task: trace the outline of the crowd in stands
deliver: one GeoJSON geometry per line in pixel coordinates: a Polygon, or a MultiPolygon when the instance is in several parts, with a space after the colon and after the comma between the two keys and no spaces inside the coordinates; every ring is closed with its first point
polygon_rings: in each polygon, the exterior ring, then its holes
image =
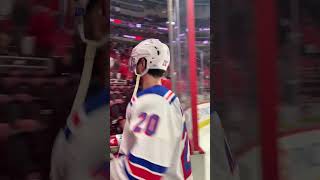
{"type": "Polygon", "coordinates": [[[28,173],[42,173],[41,178],[48,174],[50,157],[53,141],[59,128],[63,127],[69,110],[70,110],[79,81],[79,76],[61,76],[61,74],[49,73],[46,71],[34,71],[30,72],[19,69],[0,78],[1,84],[0,102],[1,110],[0,114],[1,120],[1,144],[6,153],[1,154],[1,159],[9,158],[7,162],[2,161],[1,165],[9,164],[8,169],[2,169],[1,173],[9,172],[10,175],[15,175],[17,179],[24,179],[28,173]],[[64,92],[64,98],[61,98],[61,92],[64,92]],[[48,169],[43,169],[45,167],[48,169]]]}
{"type": "Polygon", "coordinates": [[[79,83],[81,70],[83,65],[80,59],[83,54],[83,50],[76,40],[74,30],[64,26],[59,11],[59,0],[15,0],[9,13],[1,16],[0,21],[0,117],[0,179],[7,180],[27,180],[31,179],[48,180],[52,145],[59,128],[63,127],[70,110],[79,83]],[[60,97],[63,92],[63,98],[60,97]]]}
{"type": "Polygon", "coordinates": [[[127,43],[115,41],[111,43],[110,62],[110,119],[111,123],[110,132],[111,135],[120,134],[122,133],[122,126],[124,122],[125,118],[125,113],[127,105],[131,98],[133,90],[133,82],[132,84],[133,77],[133,73],[129,71],[129,60],[131,52],[133,45],[131,46],[127,43]]]}
{"type": "Polygon", "coordinates": [[[166,27],[166,23],[167,19],[166,18],[162,18],[158,16],[154,16],[138,17],[129,16],[116,11],[111,11],[110,18],[119,19],[125,21],[139,24],[143,24],[147,26],[162,26],[166,27]]]}
{"type": "Polygon", "coordinates": [[[129,72],[129,60],[132,48],[132,45],[131,48],[128,44],[124,43],[119,43],[113,42],[113,44],[111,45],[110,62],[110,77],[112,78],[129,80],[132,79],[132,74],[133,73],[129,72]]]}
{"type": "Polygon", "coordinates": [[[33,0],[17,0],[12,2],[12,11],[5,16],[1,17],[0,23],[1,27],[0,31],[1,37],[1,54],[16,55],[30,55],[47,57],[50,56],[63,56],[71,46],[73,31],[61,27],[61,15],[58,10],[58,0],[47,0],[43,1],[33,0]]]}
{"type": "Polygon", "coordinates": [[[133,86],[131,82],[132,81],[117,79],[111,79],[110,82],[110,91],[110,119],[111,123],[110,131],[110,135],[121,134],[122,132],[125,120],[126,109],[127,105],[131,99],[133,91],[133,86]]]}
{"type": "Polygon", "coordinates": [[[140,36],[138,37],[142,39],[135,39],[138,40],[147,39],[149,38],[156,37],[161,40],[165,42],[167,42],[167,36],[168,32],[163,30],[158,30],[156,26],[150,27],[146,27],[142,25],[142,28],[137,28],[135,24],[127,25],[119,25],[111,24],[111,31],[112,37],[119,37],[123,38],[123,35],[136,36],[140,36]]]}
{"type": "MultiPolygon", "coordinates": [[[[122,11],[117,11],[112,8],[111,10],[110,17],[112,18],[116,18],[131,22],[139,23],[142,24],[154,26],[157,25],[162,26],[166,26],[166,24],[167,18],[161,17],[158,15],[147,15],[143,17],[137,17],[139,16],[133,17],[135,16],[130,16],[121,12],[122,11]]],[[[116,5],[113,6],[113,3],[110,4],[114,7],[116,7],[116,5]]]]}
{"type": "Polygon", "coordinates": [[[116,21],[112,22],[111,23],[111,31],[112,37],[121,37],[124,35],[135,36],[139,36],[145,39],[149,38],[156,37],[162,41],[165,42],[169,41],[168,40],[168,31],[164,29],[157,29],[160,28],[167,28],[167,18],[163,18],[157,15],[149,15],[142,17],[136,17],[129,15],[125,14],[122,12],[111,9],[110,18],[116,21]],[[141,25],[141,27],[137,27],[137,23],[141,25]]]}
{"type": "MultiPolygon", "coordinates": [[[[292,92],[292,88],[297,88],[298,95],[301,101],[300,102],[301,106],[314,106],[314,104],[320,104],[320,87],[319,89],[320,81],[320,38],[319,34],[320,26],[319,22],[316,19],[318,13],[308,7],[301,7],[301,13],[297,19],[295,19],[298,23],[295,28],[289,23],[293,23],[293,20],[288,17],[283,13],[281,18],[280,29],[281,36],[280,40],[281,54],[282,56],[280,60],[286,62],[279,68],[283,69],[283,73],[288,73],[287,68],[288,64],[293,64],[298,67],[291,66],[296,70],[298,75],[297,79],[299,82],[298,86],[294,87],[291,86],[291,91],[290,88],[290,80],[285,83],[285,87],[283,93],[284,99],[288,102],[292,102],[292,100],[296,94],[287,92],[292,92]],[[297,52],[293,54],[292,52],[297,52]]],[[[284,12],[288,11],[288,8],[283,8],[284,12]]]]}

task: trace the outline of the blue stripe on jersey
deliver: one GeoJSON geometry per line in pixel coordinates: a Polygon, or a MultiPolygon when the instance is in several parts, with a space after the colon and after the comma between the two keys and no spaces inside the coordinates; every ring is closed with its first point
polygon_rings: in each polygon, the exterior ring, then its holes
{"type": "Polygon", "coordinates": [[[129,179],[130,180],[139,180],[137,179],[130,174],[127,169],[126,165],[124,165],[125,171],[126,174],[129,179]]]}
{"type": "Polygon", "coordinates": [[[165,87],[160,85],[157,85],[153,86],[144,90],[141,91],[137,93],[137,97],[138,97],[148,94],[155,94],[159,95],[163,97],[169,90],[165,87]]]}
{"type": "Polygon", "coordinates": [[[228,143],[224,137],[225,150],[229,166],[231,172],[233,173],[236,165],[236,163],[233,157],[228,143]]]}
{"type": "Polygon", "coordinates": [[[170,100],[169,104],[172,104],[177,97],[175,94],[174,97],[170,100]]]}
{"type": "Polygon", "coordinates": [[[94,110],[99,108],[109,103],[109,99],[107,90],[106,89],[101,91],[96,95],[88,98],[84,105],[85,112],[88,114],[94,110]]]}
{"type": "Polygon", "coordinates": [[[212,118],[211,119],[215,120],[218,125],[221,126],[221,121],[219,116],[217,112],[215,111],[213,111],[212,116],[216,115],[216,117],[212,118]]]}
{"type": "Polygon", "coordinates": [[[167,169],[167,168],[153,163],[143,159],[135,156],[130,153],[129,156],[129,161],[131,161],[131,162],[142,166],[154,172],[161,173],[165,173],[167,169]]]}
{"type": "Polygon", "coordinates": [[[69,127],[67,126],[66,125],[63,131],[66,139],[67,140],[69,140],[70,136],[72,133],[69,127]]]}

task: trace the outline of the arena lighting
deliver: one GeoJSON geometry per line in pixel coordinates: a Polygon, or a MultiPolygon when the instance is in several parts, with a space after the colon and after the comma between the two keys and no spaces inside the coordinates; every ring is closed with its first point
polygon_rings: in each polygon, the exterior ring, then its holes
{"type": "Polygon", "coordinates": [[[136,36],[128,35],[124,35],[122,36],[129,39],[133,39],[139,41],[140,41],[144,39],[142,36],[136,36]]]}
{"type": "MultiPolygon", "coordinates": [[[[142,24],[135,24],[128,22],[126,22],[122,20],[118,19],[110,18],[110,22],[116,24],[122,24],[126,25],[131,28],[137,27],[138,28],[142,28],[142,24]]],[[[166,27],[157,27],[158,30],[168,31],[168,28],[166,27]]],[[[175,24],[175,22],[172,22],[172,24],[175,24]]],[[[175,28],[177,28],[176,26],[175,28]]]]}
{"type": "Polygon", "coordinates": [[[136,36],[127,35],[123,35],[123,37],[131,39],[136,39],[136,36]]]}
{"type": "Polygon", "coordinates": [[[210,31],[210,28],[199,28],[199,31],[210,31]]]}
{"type": "Polygon", "coordinates": [[[163,30],[167,31],[169,29],[165,27],[157,27],[158,30],[163,30]]]}
{"type": "MultiPolygon", "coordinates": [[[[174,20],[172,23],[171,21],[171,26],[172,25],[176,25],[175,24],[174,20]]],[[[170,22],[168,21],[167,20],[166,24],[169,24],[170,22]]]]}
{"type": "Polygon", "coordinates": [[[145,17],[143,18],[146,20],[152,21],[152,19],[145,17]]]}

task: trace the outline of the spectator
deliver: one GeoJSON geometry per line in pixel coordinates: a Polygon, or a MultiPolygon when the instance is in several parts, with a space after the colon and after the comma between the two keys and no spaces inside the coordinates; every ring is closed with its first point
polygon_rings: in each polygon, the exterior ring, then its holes
{"type": "Polygon", "coordinates": [[[121,74],[121,78],[123,79],[127,79],[129,75],[129,69],[128,64],[122,63],[120,63],[119,72],[121,74]]]}
{"type": "Polygon", "coordinates": [[[36,38],[36,47],[37,51],[36,54],[40,56],[44,56],[47,57],[51,55],[53,49],[56,44],[54,43],[56,43],[53,38],[55,33],[55,29],[57,29],[57,26],[55,18],[50,8],[47,7],[48,3],[48,0],[43,0],[34,10],[31,16],[30,22],[28,28],[29,26],[29,35],[37,37],[36,38]]]}

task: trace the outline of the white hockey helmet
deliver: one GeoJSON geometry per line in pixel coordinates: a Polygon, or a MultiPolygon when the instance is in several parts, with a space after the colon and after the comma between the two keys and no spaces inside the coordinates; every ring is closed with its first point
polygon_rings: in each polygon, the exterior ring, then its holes
{"type": "Polygon", "coordinates": [[[136,76],[137,74],[136,67],[138,63],[141,58],[145,58],[147,63],[145,71],[138,75],[142,76],[145,75],[148,71],[150,69],[160,69],[166,71],[169,65],[170,61],[170,53],[169,48],[168,46],[157,39],[146,39],[133,48],[129,62],[130,64],[130,69],[135,72],[136,76]]]}

